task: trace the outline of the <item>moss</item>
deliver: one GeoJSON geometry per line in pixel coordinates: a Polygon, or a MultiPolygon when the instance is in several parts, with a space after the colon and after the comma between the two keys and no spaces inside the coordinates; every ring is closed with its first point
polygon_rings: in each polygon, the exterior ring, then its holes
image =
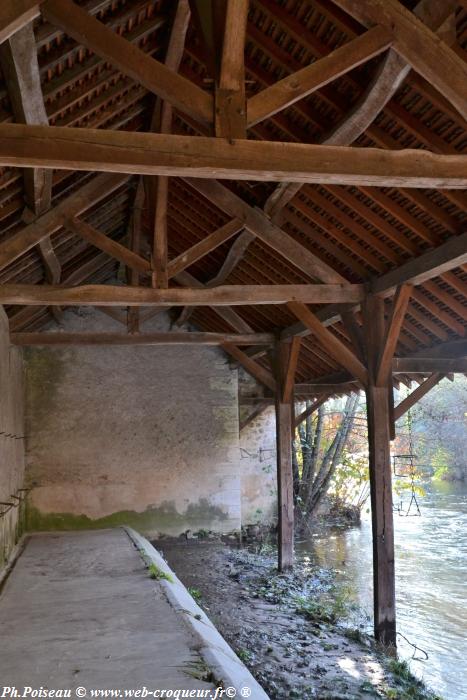
{"type": "Polygon", "coordinates": [[[127,510],[115,512],[109,515],[95,519],[83,514],[63,513],[44,513],[28,503],[26,514],[26,527],[27,531],[48,530],[81,530],[114,527],[128,525],[141,532],[157,532],[183,531],[189,528],[195,530],[206,524],[226,520],[228,515],[218,507],[209,503],[207,499],[202,499],[196,504],[190,504],[185,513],[179,513],[172,502],[166,502],[157,507],[149,507],[143,512],[127,510]]]}
{"type": "Polygon", "coordinates": [[[174,582],[173,577],[168,573],[159,568],[155,563],[151,563],[148,568],[150,578],[156,580],[166,580],[172,583],[174,582]]]}

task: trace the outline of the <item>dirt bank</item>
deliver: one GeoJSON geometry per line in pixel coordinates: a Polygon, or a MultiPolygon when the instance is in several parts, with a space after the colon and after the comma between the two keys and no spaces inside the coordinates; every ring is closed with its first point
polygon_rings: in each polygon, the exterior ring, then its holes
{"type": "Polygon", "coordinates": [[[370,639],[360,631],[364,623],[359,612],[348,607],[344,591],[336,586],[331,573],[308,564],[298,564],[293,574],[278,574],[273,554],[264,555],[230,547],[217,540],[157,540],[154,544],[216,625],[220,631],[269,694],[272,700],[295,698],[329,700],[368,700],[372,698],[391,698],[399,700],[434,700],[434,696],[412,677],[406,666],[379,653],[370,639]]]}

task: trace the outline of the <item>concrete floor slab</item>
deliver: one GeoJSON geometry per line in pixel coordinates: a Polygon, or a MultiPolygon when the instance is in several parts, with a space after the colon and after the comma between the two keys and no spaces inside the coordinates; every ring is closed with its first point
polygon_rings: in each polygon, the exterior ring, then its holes
{"type": "Polygon", "coordinates": [[[199,652],[199,641],[168,600],[159,582],[150,579],[144,561],[123,529],[73,533],[48,533],[31,536],[8,579],[0,596],[0,633],[2,639],[0,657],[0,686],[23,686],[71,689],[82,687],[89,689],[138,689],[144,687],[156,689],[214,689],[215,685],[202,679],[208,677],[206,664],[199,652]]]}

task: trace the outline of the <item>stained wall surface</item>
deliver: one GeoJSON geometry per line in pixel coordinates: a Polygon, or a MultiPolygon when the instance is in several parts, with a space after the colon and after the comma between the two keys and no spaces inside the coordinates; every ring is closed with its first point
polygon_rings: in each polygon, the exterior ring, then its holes
{"type": "Polygon", "coordinates": [[[24,483],[24,445],[22,367],[21,351],[9,345],[8,320],[2,307],[0,307],[0,503],[0,571],[6,562],[21,532],[23,524],[23,507],[22,502],[25,494],[22,490],[24,483]],[[12,507],[3,504],[14,504],[12,507]]]}
{"type": "MultiPolygon", "coordinates": [[[[32,488],[29,499],[28,524],[31,529],[63,529],[128,524],[151,536],[161,533],[176,535],[188,529],[195,531],[202,529],[229,532],[241,527],[242,465],[239,439],[237,371],[231,369],[224,353],[219,348],[188,346],[153,346],[93,347],[75,346],[64,348],[31,348],[26,351],[27,481],[32,488]]],[[[67,331],[123,330],[119,324],[94,309],[66,312],[64,327],[67,331]]],[[[162,314],[144,326],[144,330],[168,330],[169,316],[162,314]]]]}

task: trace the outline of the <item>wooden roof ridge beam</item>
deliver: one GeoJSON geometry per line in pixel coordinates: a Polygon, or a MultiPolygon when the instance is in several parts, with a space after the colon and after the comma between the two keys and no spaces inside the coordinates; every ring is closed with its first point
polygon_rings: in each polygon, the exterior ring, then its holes
{"type": "Polygon", "coordinates": [[[151,263],[144,258],[98,230],[88,223],[76,217],[70,217],[65,220],[65,227],[82,238],[95,247],[111,256],[136,272],[147,273],[151,273],[151,263]]]}
{"type": "Polygon", "coordinates": [[[0,125],[0,165],[18,167],[42,167],[75,170],[117,172],[131,174],[164,175],[188,178],[209,178],[273,181],[287,180],[306,183],[447,188],[467,188],[467,158],[461,154],[442,155],[422,150],[410,149],[395,151],[373,148],[357,148],[238,139],[233,142],[220,138],[173,135],[101,129],[86,129],[70,127],[36,126],[6,123],[0,125]]]}
{"type": "Polygon", "coordinates": [[[304,304],[296,301],[288,303],[288,307],[293,314],[304,324],[326,349],[329,354],[338,364],[346,369],[364,385],[368,384],[368,372],[366,368],[353,352],[349,349],[330,331],[323,324],[304,304]]]}
{"type": "MultiPolygon", "coordinates": [[[[411,66],[391,48],[367,89],[351,110],[320,142],[324,145],[349,146],[359,138],[376,118],[393,96],[409,73],[411,66]]],[[[441,4],[436,0],[420,0],[413,12],[432,30],[441,31],[446,19],[455,12],[457,0],[446,0],[441,4]]],[[[297,183],[280,183],[267,200],[265,210],[274,220],[278,219],[281,211],[300,189],[301,185],[297,183]]]]}
{"type": "Polygon", "coordinates": [[[415,374],[429,374],[433,372],[439,372],[443,374],[456,373],[467,373],[467,356],[455,358],[444,358],[422,357],[397,357],[392,360],[392,370],[394,373],[415,374]]]}
{"type": "Polygon", "coordinates": [[[333,303],[337,300],[352,299],[356,302],[362,300],[364,291],[362,285],[349,285],[345,287],[334,285],[228,285],[212,288],[180,288],[158,289],[119,285],[86,285],[75,287],[59,285],[4,284],[0,286],[0,304],[25,305],[39,305],[144,306],[171,306],[175,305],[216,306],[276,304],[284,304],[295,300],[313,304],[333,303]]]}
{"type": "Polygon", "coordinates": [[[74,192],[60,201],[57,205],[37,218],[33,223],[27,225],[21,230],[10,238],[0,243],[0,271],[43,240],[63,227],[67,218],[80,215],[117,189],[128,179],[127,175],[104,174],[93,178],[74,192]]]}
{"type": "Polygon", "coordinates": [[[68,35],[117,67],[120,71],[196,120],[207,126],[211,125],[213,120],[213,98],[192,82],[145,53],[122,37],[70,0],[46,0],[42,6],[42,13],[47,20],[64,31],[68,35]]]}
{"type": "Polygon", "coordinates": [[[310,416],[314,412],[328,400],[333,395],[330,393],[326,393],[320,397],[313,402],[312,405],[307,408],[296,417],[294,423],[295,427],[297,427],[310,416]]]}
{"type": "Polygon", "coordinates": [[[228,138],[246,138],[245,68],[244,60],[246,29],[249,5],[249,0],[227,0],[226,8],[219,81],[216,87],[215,100],[215,130],[216,136],[228,138]]]}
{"type": "Polygon", "coordinates": [[[291,402],[293,398],[295,378],[301,343],[301,338],[297,336],[292,339],[290,346],[290,351],[288,355],[286,367],[284,369],[284,377],[282,391],[282,402],[287,403],[291,402]]]}
{"type": "Polygon", "coordinates": [[[411,12],[396,0],[332,0],[341,8],[365,26],[380,24],[390,27],[394,34],[393,48],[421,75],[448,100],[453,104],[463,118],[467,120],[467,68],[463,60],[431,30],[411,12]]]}
{"type": "Polygon", "coordinates": [[[397,290],[392,303],[391,313],[388,320],[384,338],[382,342],[382,346],[381,355],[378,360],[375,381],[376,386],[385,386],[389,380],[391,375],[391,365],[395,352],[399,337],[413,290],[413,285],[409,284],[402,284],[397,290]]]}
{"type": "Polygon", "coordinates": [[[444,375],[440,373],[433,373],[394,408],[394,420],[398,420],[411,408],[444,378],[444,375]]]}
{"type": "Polygon", "coordinates": [[[330,82],[388,49],[391,45],[393,40],[393,33],[386,27],[376,25],[363,34],[339,47],[326,56],[315,61],[309,65],[264,89],[249,99],[247,105],[247,120],[248,126],[252,126],[286,108],[306,97],[330,82]]]}
{"type": "Polygon", "coordinates": [[[168,267],[168,278],[173,277],[187,268],[236,234],[244,228],[243,222],[238,219],[232,219],[201,240],[186,251],[169,262],[168,267]]]}
{"type": "MultiPolygon", "coordinates": [[[[169,184],[167,176],[158,176],[156,181],[155,202],[153,225],[153,260],[154,272],[152,278],[152,285],[163,289],[168,287],[168,241],[167,232],[168,192],[169,184]]],[[[179,69],[183,55],[185,41],[191,14],[188,0],[178,0],[167,49],[164,65],[169,69],[178,74],[179,69]]],[[[171,133],[173,111],[171,102],[157,98],[151,122],[151,131],[157,131],[161,133],[171,133]]],[[[153,196],[151,185],[148,190],[149,198],[153,196]]]]}
{"type": "Polygon", "coordinates": [[[0,7],[0,44],[9,39],[15,33],[23,27],[30,23],[40,15],[40,5],[43,0],[2,0],[0,7]]]}
{"type": "MultiPolygon", "coordinates": [[[[275,335],[266,333],[238,334],[184,331],[176,332],[170,331],[132,334],[109,332],[60,332],[28,332],[10,334],[11,344],[25,346],[36,345],[53,346],[83,345],[87,346],[98,345],[184,345],[209,345],[218,346],[228,342],[237,345],[249,345],[256,344],[273,345],[275,335]]],[[[95,307],[106,312],[110,309],[95,307]]]]}
{"type": "Polygon", "coordinates": [[[347,284],[347,280],[325,263],[318,258],[310,251],[275,224],[259,209],[252,207],[234,193],[217,181],[187,178],[185,180],[188,184],[227,214],[242,220],[245,228],[303,272],[309,276],[330,284],[347,284]]]}
{"type": "Polygon", "coordinates": [[[222,348],[240,364],[244,367],[245,370],[259,382],[274,392],[276,389],[276,381],[273,376],[269,371],[253,360],[235,345],[227,342],[222,344],[222,348]]]}

